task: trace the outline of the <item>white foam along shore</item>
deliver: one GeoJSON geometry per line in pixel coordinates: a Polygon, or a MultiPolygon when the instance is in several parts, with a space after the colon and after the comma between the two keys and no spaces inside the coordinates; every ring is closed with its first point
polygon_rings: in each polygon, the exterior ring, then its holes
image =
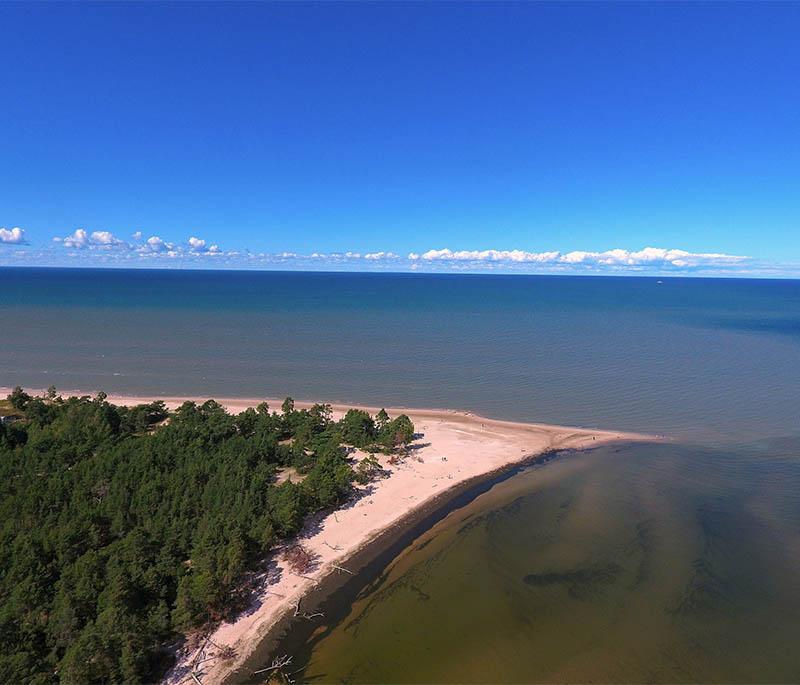
{"type": "MultiPolygon", "coordinates": [[[[410,457],[392,465],[385,456],[379,455],[381,463],[390,476],[371,483],[369,495],[361,497],[351,506],[315,517],[313,530],[301,532],[303,544],[318,560],[315,570],[299,575],[274,551],[269,577],[264,579],[250,609],[234,621],[220,624],[200,646],[181,648],[176,666],[166,675],[165,682],[174,685],[199,681],[204,685],[220,683],[243,664],[279,621],[289,612],[294,612],[298,602],[325,577],[345,565],[348,558],[383,533],[448,491],[475,479],[518,464],[548,451],[564,449],[585,449],[616,441],[655,440],[654,436],[626,432],[576,428],[556,425],[518,423],[487,418],[464,412],[436,409],[386,408],[391,417],[403,412],[411,418],[418,434],[410,457]],[[222,650],[235,654],[233,658],[218,658],[222,650]]],[[[179,397],[144,397],[109,395],[107,401],[122,405],[133,405],[161,399],[172,409],[187,400],[202,402],[207,398],[179,397]]],[[[216,400],[230,411],[237,413],[258,404],[263,399],[229,398],[216,400]]],[[[380,408],[332,405],[334,417],[339,418],[348,408],[363,408],[374,414],[380,408]]],[[[311,402],[295,402],[297,408],[311,407],[311,402]]],[[[276,408],[281,400],[265,400],[276,408]]],[[[11,391],[0,387],[0,393],[7,394],[11,391]]],[[[64,392],[65,396],[84,393],[64,392]]]]}

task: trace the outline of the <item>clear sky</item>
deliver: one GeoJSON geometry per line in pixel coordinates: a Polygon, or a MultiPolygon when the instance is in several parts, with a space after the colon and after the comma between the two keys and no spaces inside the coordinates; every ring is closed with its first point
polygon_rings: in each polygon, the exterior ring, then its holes
{"type": "Polygon", "coordinates": [[[0,4],[0,93],[0,264],[162,264],[286,268],[441,269],[547,271],[639,271],[800,275],[800,3],[464,3],[154,4],[0,4]]]}

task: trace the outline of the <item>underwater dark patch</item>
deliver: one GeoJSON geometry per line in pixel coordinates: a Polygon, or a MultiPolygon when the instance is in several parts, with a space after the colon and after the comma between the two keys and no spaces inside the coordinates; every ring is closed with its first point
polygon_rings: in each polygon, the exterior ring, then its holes
{"type": "Polygon", "coordinates": [[[523,582],[532,587],[546,587],[556,585],[564,585],[570,597],[582,600],[588,599],[598,593],[603,587],[611,585],[615,582],[622,569],[619,565],[612,563],[605,565],[601,565],[560,572],[551,572],[525,575],[523,582]]]}

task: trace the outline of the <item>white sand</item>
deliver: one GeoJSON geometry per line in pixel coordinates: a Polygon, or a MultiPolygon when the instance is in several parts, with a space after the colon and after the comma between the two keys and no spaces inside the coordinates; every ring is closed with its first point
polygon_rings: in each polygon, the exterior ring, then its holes
{"type": "MultiPolygon", "coordinates": [[[[618,440],[653,440],[652,436],[541,424],[524,424],[483,418],[472,414],[443,410],[397,409],[386,408],[391,417],[404,412],[410,417],[421,437],[417,439],[413,455],[397,466],[389,465],[386,456],[380,456],[381,464],[391,472],[389,477],[372,483],[373,492],[352,506],[315,519],[316,532],[303,538],[304,546],[319,557],[319,567],[304,577],[297,576],[276,554],[275,559],[280,570],[275,581],[267,584],[256,598],[255,609],[233,622],[220,624],[213,634],[202,658],[213,657],[220,647],[232,647],[237,655],[231,660],[210,658],[195,669],[203,685],[219,683],[230,673],[241,665],[283,615],[294,610],[296,603],[322,578],[335,570],[331,564],[345,566],[348,557],[411,512],[452,487],[552,449],[587,448],[618,440]]],[[[197,658],[196,651],[183,651],[177,665],[167,676],[166,683],[193,682],[187,666],[197,658]]],[[[217,399],[230,411],[239,412],[262,401],[253,399],[217,399]]],[[[135,404],[153,401],[152,397],[109,396],[108,400],[116,404],[135,404]]],[[[171,409],[187,399],[205,401],[199,398],[164,398],[171,409]]],[[[348,407],[334,405],[334,417],[340,416],[348,407]]],[[[268,400],[271,408],[279,409],[281,400],[268,400]]],[[[296,408],[309,407],[309,403],[296,402],[296,408]]],[[[375,414],[377,408],[363,407],[375,414]]]]}

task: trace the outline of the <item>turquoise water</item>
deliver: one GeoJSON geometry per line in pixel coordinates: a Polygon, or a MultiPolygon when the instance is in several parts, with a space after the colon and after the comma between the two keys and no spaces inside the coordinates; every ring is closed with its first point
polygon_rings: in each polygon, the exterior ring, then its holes
{"type": "Polygon", "coordinates": [[[32,269],[0,269],[0,311],[5,331],[0,365],[0,384],[152,394],[190,394],[228,396],[284,396],[335,401],[463,408],[502,418],[643,430],[717,441],[738,441],[798,434],[797,406],[800,378],[800,281],[571,277],[32,269]]]}
{"type": "Polygon", "coordinates": [[[292,652],[306,679],[316,682],[800,682],[800,404],[800,281],[425,275],[0,269],[0,316],[4,326],[0,385],[49,386],[124,393],[226,396],[277,396],[390,405],[458,407],[501,418],[649,431],[673,437],[670,444],[641,444],[565,456],[496,484],[360,575],[326,602],[324,622],[295,624],[278,650],[292,652]]]}

